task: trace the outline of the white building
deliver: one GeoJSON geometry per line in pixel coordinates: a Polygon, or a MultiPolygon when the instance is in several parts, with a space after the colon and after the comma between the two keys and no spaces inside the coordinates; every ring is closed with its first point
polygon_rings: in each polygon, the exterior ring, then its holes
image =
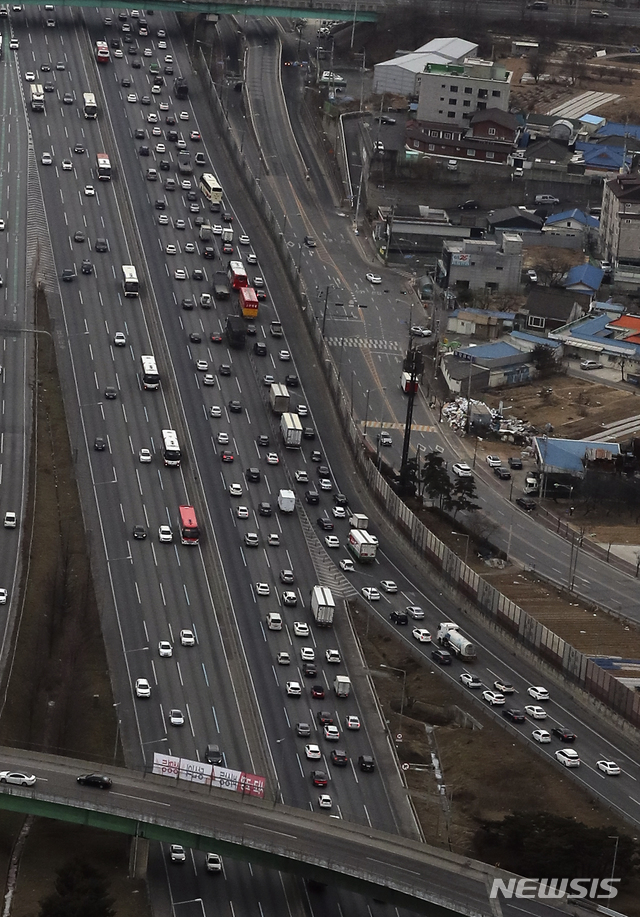
{"type": "Polygon", "coordinates": [[[453,37],[434,39],[411,53],[398,55],[392,59],[375,65],[373,89],[374,94],[400,95],[410,97],[419,96],[421,77],[428,64],[437,64],[460,63],[468,58],[475,58],[478,49],[478,45],[462,39],[453,37]]]}
{"type": "Polygon", "coordinates": [[[463,63],[438,64],[428,63],[421,77],[417,117],[418,121],[449,123],[461,125],[468,121],[477,110],[496,109],[506,112],[509,107],[510,86],[512,73],[494,62],[467,58],[463,63]]]}

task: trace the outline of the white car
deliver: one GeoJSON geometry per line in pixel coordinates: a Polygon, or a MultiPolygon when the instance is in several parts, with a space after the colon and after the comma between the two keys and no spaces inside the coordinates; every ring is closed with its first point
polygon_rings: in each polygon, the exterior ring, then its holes
{"type": "Polygon", "coordinates": [[[8,594],[6,589],[4,588],[0,588],[0,604],[6,604],[8,594]]]}
{"type": "Polygon", "coordinates": [[[342,519],[346,518],[346,512],[343,506],[334,506],[332,509],[333,518],[342,519]]]}
{"type": "Polygon", "coordinates": [[[209,852],[206,854],[206,858],[205,862],[206,866],[206,871],[214,873],[222,873],[222,860],[219,854],[209,852]]]}
{"type": "Polygon", "coordinates": [[[320,478],[319,483],[320,489],[324,491],[328,491],[332,490],[332,483],[330,479],[326,478],[320,478]]]}
{"type": "Polygon", "coordinates": [[[257,256],[253,253],[249,253],[246,255],[246,259],[247,263],[254,265],[257,264],[257,256]]]}
{"type": "Polygon", "coordinates": [[[173,862],[186,862],[186,854],[184,849],[181,845],[173,844],[170,847],[170,860],[173,862]]]}
{"type": "Polygon", "coordinates": [[[66,159],[61,162],[61,167],[63,171],[72,171],[73,169],[73,165],[71,161],[66,159]]]}
{"type": "Polygon", "coordinates": [[[229,436],[227,432],[222,431],[217,434],[217,440],[218,444],[229,445],[229,436]]]}
{"type": "Polygon", "coordinates": [[[327,535],[324,540],[327,547],[332,549],[336,549],[340,547],[340,542],[337,536],[333,535],[327,535]]]}
{"type": "Polygon", "coordinates": [[[596,765],[598,769],[607,775],[621,775],[621,769],[615,762],[607,760],[599,760],[596,765]]]}
{"type": "Polygon", "coordinates": [[[345,717],[345,728],[352,730],[359,730],[361,726],[360,721],[358,717],[354,715],[349,715],[345,717]]]}
{"type": "Polygon", "coordinates": [[[279,464],[279,458],[277,454],[273,452],[269,452],[266,456],[266,462],[271,465],[275,465],[279,464]]]}
{"type": "Polygon", "coordinates": [[[236,514],[238,518],[245,519],[249,519],[249,512],[248,507],[241,505],[237,507],[236,514]]]}
{"type": "Polygon", "coordinates": [[[158,536],[160,543],[170,543],[173,541],[173,537],[171,528],[167,525],[159,525],[158,536]]]}
{"type": "Polygon", "coordinates": [[[180,709],[175,708],[170,710],[169,716],[170,724],[174,726],[180,726],[184,725],[185,720],[184,715],[180,709]]]}
{"type": "Polygon", "coordinates": [[[476,676],[466,672],[460,675],[460,680],[462,684],[471,689],[482,688],[482,681],[476,676]]]}
{"type": "Polygon", "coordinates": [[[223,229],[222,225],[218,224],[214,224],[212,227],[212,233],[215,235],[222,235],[223,229]]]}
{"type": "Polygon", "coordinates": [[[180,631],[180,641],[182,646],[195,646],[195,636],[193,632],[189,629],[184,629],[180,631]]]}
{"type": "Polygon", "coordinates": [[[341,659],[339,651],[335,649],[327,649],[325,652],[325,658],[327,663],[334,664],[339,664],[341,661],[341,659]]]}
{"type": "Polygon", "coordinates": [[[238,243],[242,245],[250,245],[250,240],[249,236],[243,234],[238,237],[238,243]]]}
{"type": "Polygon", "coordinates": [[[339,564],[341,569],[345,572],[354,572],[355,568],[353,562],[350,558],[345,558],[340,560],[339,564]]]}
{"type": "Polygon", "coordinates": [[[580,766],[580,758],[578,752],[571,748],[564,748],[556,750],[555,754],[556,760],[564,766],[569,768],[578,767],[580,766]]]}
{"type": "Polygon", "coordinates": [[[139,461],[142,463],[151,463],[152,459],[152,455],[149,449],[141,448],[139,451],[139,461]]]}
{"type": "Polygon", "coordinates": [[[184,245],[184,249],[185,253],[194,253],[196,249],[195,248],[195,244],[192,242],[188,242],[184,245]]]}
{"type": "Polygon", "coordinates": [[[308,407],[304,404],[299,404],[297,407],[297,412],[299,416],[307,416],[308,414],[308,407]]]}
{"type": "Polygon", "coordinates": [[[497,680],[493,683],[495,689],[499,692],[505,694],[511,694],[515,693],[515,687],[510,683],[501,680],[497,680]]]}
{"type": "Polygon", "coordinates": [[[280,546],[280,538],[278,533],[272,533],[268,535],[268,545],[273,546],[280,546]]]}
{"type": "Polygon", "coordinates": [[[164,143],[157,143],[155,149],[156,153],[159,154],[164,154],[166,151],[166,147],[164,143]]]}
{"type": "MultiPolygon", "coordinates": [[[[158,48],[161,50],[166,50],[167,46],[167,44],[165,40],[159,40],[157,44],[158,44],[158,48]]],[[[147,50],[149,51],[152,49],[146,49],[145,48],[145,53],[147,50]]]]}
{"type": "Polygon", "coordinates": [[[168,641],[161,640],[163,641],[159,641],[158,648],[159,655],[162,657],[170,657],[173,655],[173,651],[172,644],[168,641]]]}
{"type": "Polygon", "coordinates": [[[280,351],[279,352],[279,360],[284,362],[288,362],[291,360],[291,356],[289,351],[287,350],[282,350],[280,351]]]}
{"type": "Polygon", "coordinates": [[[50,153],[46,152],[42,154],[41,161],[42,165],[50,166],[53,162],[53,159],[50,153]]]}
{"type": "Polygon", "coordinates": [[[138,99],[138,97],[136,93],[129,93],[127,96],[127,102],[130,103],[137,103],[138,99]]]}
{"type": "Polygon", "coordinates": [[[321,794],[318,798],[318,806],[323,809],[332,809],[332,800],[329,794],[321,794]]]}
{"type": "Polygon", "coordinates": [[[291,662],[289,653],[284,651],[277,654],[277,663],[280,665],[290,665],[290,661],[291,662]]]}
{"type": "Polygon", "coordinates": [[[541,744],[547,744],[551,742],[551,737],[550,733],[546,730],[542,729],[537,729],[532,732],[532,736],[535,741],[541,744]]]}
{"type": "Polygon", "coordinates": [[[11,50],[18,50],[19,48],[19,40],[15,38],[11,38],[9,46],[11,50]]]}
{"type": "Polygon", "coordinates": [[[461,478],[469,478],[473,476],[472,470],[468,464],[464,463],[457,463],[452,466],[452,472],[457,476],[461,478]]]}
{"type": "Polygon", "coordinates": [[[0,783],[4,783],[25,786],[32,786],[35,784],[37,779],[35,775],[31,775],[7,771],[2,771],[0,774],[0,783]]]}
{"type": "Polygon", "coordinates": [[[157,114],[154,112],[150,112],[147,117],[147,121],[148,123],[157,124],[159,119],[157,114]]]}
{"type": "Polygon", "coordinates": [[[410,329],[412,335],[418,337],[429,337],[433,334],[431,330],[421,326],[413,325],[410,329]]]}
{"type": "Polygon", "coordinates": [[[381,581],[381,586],[384,591],[388,593],[397,593],[398,589],[397,584],[393,581],[389,580],[381,581]]]}
{"type": "Polygon", "coordinates": [[[4,528],[17,528],[17,517],[15,512],[11,511],[6,511],[4,518],[4,528]]]}
{"type": "Polygon", "coordinates": [[[169,223],[169,218],[167,214],[159,214],[158,219],[158,223],[161,225],[168,225],[169,223]]]}
{"type": "Polygon", "coordinates": [[[196,368],[198,371],[205,372],[208,370],[208,362],[205,360],[200,359],[196,361],[196,368]]]}
{"type": "Polygon", "coordinates": [[[307,744],[305,747],[305,754],[308,759],[313,760],[319,760],[322,755],[321,751],[318,745],[314,744],[307,744]]]}
{"type": "Polygon", "coordinates": [[[115,346],[121,347],[126,346],[126,338],[123,332],[117,332],[114,336],[113,342],[115,346]]]}
{"type": "Polygon", "coordinates": [[[179,115],[179,120],[184,121],[188,121],[189,119],[189,113],[186,111],[181,111],[179,115]]]}
{"type": "Polygon", "coordinates": [[[300,637],[308,637],[310,632],[309,625],[305,622],[294,622],[293,627],[294,635],[300,637]]]}
{"type": "Polygon", "coordinates": [[[186,270],[182,268],[179,268],[174,271],[174,279],[183,281],[187,279],[187,274],[186,270]]]}
{"type": "Polygon", "coordinates": [[[374,273],[370,272],[366,274],[366,279],[371,283],[376,285],[382,283],[382,278],[378,275],[374,273]]]}
{"type": "Polygon", "coordinates": [[[380,594],[376,588],[372,587],[364,587],[360,590],[364,598],[370,601],[376,601],[380,599],[380,594]]]}
{"type": "Polygon", "coordinates": [[[165,247],[165,253],[169,255],[176,255],[178,250],[176,245],[171,243],[167,243],[165,247]]]}
{"type": "Polygon", "coordinates": [[[415,620],[423,620],[425,616],[423,609],[419,606],[411,605],[406,607],[406,612],[408,616],[415,620]]]}
{"type": "Polygon", "coordinates": [[[315,653],[312,647],[301,647],[300,654],[302,661],[309,661],[311,662],[315,660],[315,653]]]}
{"type": "Polygon", "coordinates": [[[36,78],[36,77],[35,73],[31,71],[27,71],[26,73],[25,71],[25,80],[29,82],[34,82],[36,78]]]}
{"type": "Polygon", "coordinates": [[[94,186],[90,185],[85,185],[84,190],[84,195],[87,196],[91,196],[91,197],[96,195],[96,192],[94,186]]]}
{"type": "Polygon", "coordinates": [[[327,724],[328,725],[324,725],[323,730],[325,739],[331,741],[339,741],[340,735],[338,728],[336,726],[327,724]]]}
{"type": "Polygon", "coordinates": [[[140,698],[149,698],[151,695],[151,688],[149,683],[146,678],[138,678],[135,683],[135,688],[136,696],[140,698]]]}
{"type": "Polygon", "coordinates": [[[541,701],[545,701],[549,700],[549,694],[547,690],[543,687],[539,686],[532,686],[527,689],[527,693],[536,700],[541,701]]]}
{"type": "Polygon", "coordinates": [[[114,52],[114,57],[118,58],[120,59],[124,57],[124,53],[123,53],[122,49],[115,49],[114,52]]]}
{"type": "Polygon", "coordinates": [[[301,687],[299,683],[295,681],[291,681],[286,683],[286,692],[288,696],[301,696],[302,691],[301,687]]]}
{"type": "Polygon", "coordinates": [[[301,483],[308,483],[308,473],[303,470],[297,470],[294,475],[296,482],[301,483]]]}
{"type": "Polygon", "coordinates": [[[268,583],[258,582],[255,586],[256,593],[260,596],[270,596],[270,586],[268,583]]]}
{"type": "Polygon", "coordinates": [[[432,638],[429,631],[424,628],[413,628],[412,633],[413,637],[419,642],[424,643],[431,643],[432,638]]]}
{"type": "Polygon", "coordinates": [[[237,483],[233,483],[229,485],[229,492],[230,496],[239,497],[243,496],[243,490],[241,485],[237,483]]]}
{"type": "Polygon", "coordinates": [[[210,408],[210,416],[216,418],[220,418],[222,415],[222,411],[221,407],[213,404],[210,408]]]}
{"type": "Polygon", "coordinates": [[[528,705],[524,707],[524,709],[526,714],[532,718],[538,720],[547,718],[547,712],[542,707],[535,705],[528,705]]]}
{"type": "Polygon", "coordinates": [[[496,705],[504,705],[505,701],[505,697],[501,694],[490,690],[485,690],[482,694],[483,699],[493,706],[496,705]]]}
{"type": "Polygon", "coordinates": [[[503,463],[499,456],[493,455],[486,455],[486,462],[491,468],[498,467],[503,463]]]}

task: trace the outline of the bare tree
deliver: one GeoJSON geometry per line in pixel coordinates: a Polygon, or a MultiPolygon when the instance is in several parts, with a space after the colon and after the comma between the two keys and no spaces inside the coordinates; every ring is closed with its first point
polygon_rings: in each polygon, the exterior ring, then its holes
{"type": "Polygon", "coordinates": [[[528,56],[528,67],[537,84],[540,77],[545,70],[547,62],[546,56],[539,47],[528,56]]]}

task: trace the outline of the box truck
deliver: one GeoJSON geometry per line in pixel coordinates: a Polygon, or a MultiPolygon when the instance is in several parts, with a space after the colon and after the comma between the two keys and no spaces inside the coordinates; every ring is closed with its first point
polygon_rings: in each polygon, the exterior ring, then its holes
{"type": "Polygon", "coordinates": [[[287,411],[289,407],[289,393],[287,388],[285,385],[278,383],[272,383],[270,389],[270,402],[271,408],[274,413],[281,414],[287,411]]]}
{"type": "Polygon", "coordinates": [[[282,414],[280,427],[283,441],[286,448],[300,448],[302,440],[302,424],[298,414],[286,412],[282,414]]]}
{"type": "Polygon", "coordinates": [[[374,561],[377,553],[377,540],[372,537],[366,530],[358,529],[351,529],[349,533],[347,545],[352,554],[359,563],[369,563],[374,561]]]}
{"type": "Polygon", "coordinates": [[[293,513],[295,510],[295,494],[292,490],[284,489],[280,489],[277,501],[280,511],[284,513],[293,513]]]}
{"type": "Polygon", "coordinates": [[[348,517],[349,525],[351,529],[367,529],[369,522],[368,518],[365,514],[359,513],[353,513],[348,517]]]}
{"type": "Polygon", "coordinates": [[[311,592],[311,608],[315,622],[319,626],[332,626],[335,609],[335,603],[330,589],[316,585],[311,592]]]}
{"type": "Polygon", "coordinates": [[[226,330],[226,336],[230,347],[240,349],[245,346],[246,336],[245,324],[242,318],[238,316],[231,315],[227,317],[226,330]]]}
{"type": "Polygon", "coordinates": [[[410,391],[417,392],[418,390],[418,379],[414,376],[412,380],[412,374],[403,371],[401,375],[400,387],[404,393],[409,393],[410,391]]]}
{"type": "Polygon", "coordinates": [[[337,697],[345,698],[349,696],[351,685],[350,679],[347,676],[339,675],[335,677],[333,685],[334,691],[337,697]]]}

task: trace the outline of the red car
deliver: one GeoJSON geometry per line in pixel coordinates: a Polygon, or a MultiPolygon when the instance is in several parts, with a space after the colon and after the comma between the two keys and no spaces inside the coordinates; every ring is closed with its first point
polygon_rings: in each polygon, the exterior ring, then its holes
{"type": "Polygon", "coordinates": [[[311,772],[312,784],[317,787],[322,787],[327,786],[328,781],[327,776],[323,771],[316,770],[311,772]]]}
{"type": "Polygon", "coordinates": [[[312,686],[311,693],[313,698],[318,699],[322,699],[325,697],[325,693],[324,689],[322,685],[316,684],[312,686]]]}

